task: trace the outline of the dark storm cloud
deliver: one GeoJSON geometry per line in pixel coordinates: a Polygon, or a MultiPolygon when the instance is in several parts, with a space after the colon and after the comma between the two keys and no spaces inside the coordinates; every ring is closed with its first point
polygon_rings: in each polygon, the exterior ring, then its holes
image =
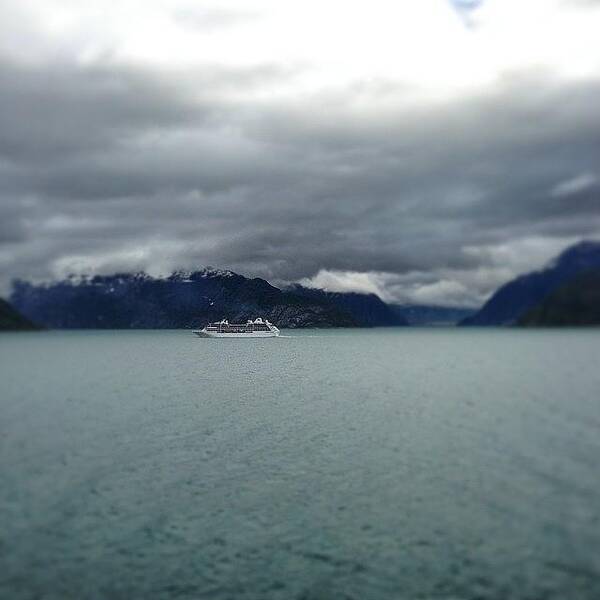
{"type": "Polygon", "coordinates": [[[0,249],[5,244],[23,242],[26,238],[25,227],[23,221],[23,212],[21,207],[8,203],[2,203],[0,206],[0,249]]]}
{"type": "Polygon", "coordinates": [[[217,120],[224,107],[220,103],[223,94],[233,88],[241,87],[249,91],[270,81],[293,75],[292,71],[271,65],[246,69],[215,67],[177,72],[118,66],[75,67],[71,65],[49,65],[27,66],[0,59],[0,157],[19,163],[60,160],[66,155],[79,155],[83,151],[87,157],[95,151],[121,147],[140,134],[159,135],[164,131],[198,127],[212,120],[217,120]]]}
{"type": "Polygon", "coordinates": [[[600,231],[600,189],[594,178],[600,163],[599,80],[561,81],[544,72],[531,71],[510,75],[479,94],[443,102],[413,102],[406,87],[377,81],[290,101],[270,101],[252,93],[291,80],[295,71],[268,66],[246,70],[207,69],[175,73],[129,67],[24,66],[6,59],[0,63],[0,244],[3,285],[13,276],[47,277],[69,269],[190,268],[214,264],[283,281],[313,276],[320,269],[387,272],[403,277],[422,272],[421,283],[435,282],[445,271],[477,272],[472,299],[479,299],[498,283],[481,270],[497,268],[495,253],[484,250],[529,237],[556,240],[597,235],[600,231]]]}

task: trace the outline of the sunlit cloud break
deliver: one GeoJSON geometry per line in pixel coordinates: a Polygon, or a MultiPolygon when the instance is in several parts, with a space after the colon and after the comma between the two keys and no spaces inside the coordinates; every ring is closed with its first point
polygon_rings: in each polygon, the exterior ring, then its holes
{"type": "Polygon", "coordinates": [[[474,27],[473,13],[480,7],[484,0],[449,0],[451,4],[455,9],[467,27],[474,27]]]}

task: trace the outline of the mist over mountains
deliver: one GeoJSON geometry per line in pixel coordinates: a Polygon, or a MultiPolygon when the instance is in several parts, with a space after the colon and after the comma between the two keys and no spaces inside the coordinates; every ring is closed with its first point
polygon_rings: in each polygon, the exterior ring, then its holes
{"type": "Polygon", "coordinates": [[[568,248],[543,270],[523,275],[504,285],[478,310],[430,306],[387,304],[375,294],[330,291],[293,284],[281,289],[260,278],[248,278],[229,270],[206,269],[190,272],[178,271],[167,277],[155,277],[142,273],[72,277],[48,284],[35,284],[20,280],[14,282],[10,301],[24,319],[50,328],[89,329],[193,328],[225,318],[239,323],[258,316],[266,318],[281,328],[406,326],[411,325],[452,325],[458,322],[464,326],[546,325],[593,324],[597,322],[597,288],[600,275],[600,243],[587,241],[568,248]]]}
{"type": "Polygon", "coordinates": [[[165,278],[155,278],[143,273],[73,278],[46,285],[35,285],[21,281],[15,282],[11,302],[25,315],[51,328],[152,329],[198,327],[223,318],[239,323],[260,315],[283,327],[353,327],[359,325],[350,315],[325,302],[307,299],[281,290],[258,278],[250,279],[229,271],[206,269],[195,272],[177,272],[165,278]]]}
{"type": "Polygon", "coordinates": [[[227,317],[230,321],[242,321],[262,315],[282,328],[407,326],[411,324],[448,323],[449,316],[464,315],[460,310],[441,307],[407,307],[406,315],[402,306],[388,305],[376,295],[352,292],[334,292],[295,285],[280,289],[259,278],[250,279],[233,272],[208,268],[193,272],[176,272],[166,278],[156,278],[143,273],[127,273],[88,277],[71,277],[61,281],[37,285],[20,279],[14,282],[10,300],[17,309],[30,318],[48,327],[61,329],[94,328],[108,329],[175,328],[198,327],[227,317]]]}
{"type": "Polygon", "coordinates": [[[330,303],[339,309],[352,315],[355,320],[363,326],[405,326],[410,324],[403,314],[381,300],[377,295],[352,292],[333,292],[315,288],[309,288],[299,285],[294,285],[287,288],[290,292],[307,299],[330,303]]]}

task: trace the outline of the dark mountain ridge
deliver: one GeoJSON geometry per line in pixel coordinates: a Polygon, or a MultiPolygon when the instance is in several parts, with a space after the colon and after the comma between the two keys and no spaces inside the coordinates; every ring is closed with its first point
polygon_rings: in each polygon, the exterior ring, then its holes
{"type": "Polygon", "coordinates": [[[407,326],[408,323],[404,316],[396,312],[376,295],[354,292],[333,292],[316,288],[309,288],[296,284],[285,289],[298,296],[311,300],[326,302],[349,314],[359,323],[363,326],[373,327],[384,326],[407,326]]]}
{"type": "Polygon", "coordinates": [[[354,327],[360,324],[349,314],[324,301],[306,298],[283,291],[258,278],[250,279],[229,271],[209,269],[192,272],[177,272],[165,278],[155,278],[143,273],[73,278],[49,284],[37,285],[18,280],[13,283],[12,303],[27,317],[52,328],[120,328],[125,329],[198,327],[226,317],[231,321],[242,321],[261,316],[284,328],[305,327],[354,327]]]}
{"type": "Polygon", "coordinates": [[[413,305],[409,306],[388,305],[376,295],[354,292],[334,292],[306,287],[296,284],[280,289],[259,278],[251,279],[227,270],[209,268],[193,271],[177,271],[166,277],[155,278],[145,273],[118,273],[113,275],[75,276],[54,283],[36,284],[20,280],[13,281],[12,302],[23,314],[47,327],[62,329],[140,329],[197,327],[224,318],[237,321],[263,316],[283,328],[308,327],[362,327],[451,324],[469,312],[462,309],[413,305]]]}
{"type": "Polygon", "coordinates": [[[551,327],[570,326],[600,326],[600,270],[584,272],[572,280],[555,290],[538,305],[524,314],[517,323],[522,326],[547,326],[551,327]]]}
{"type": "Polygon", "coordinates": [[[23,316],[6,301],[0,298],[0,331],[31,331],[39,329],[39,327],[23,316]]]}
{"type": "Polygon", "coordinates": [[[530,310],[543,301],[555,290],[572,280],[582,273],[600,269],[600,242],[584,241],[568,248],[544,270],[522,275],[498,289],[476,314],[463,320],[460,324],[469,326],[504,325],[513,325],[530,310]]]}

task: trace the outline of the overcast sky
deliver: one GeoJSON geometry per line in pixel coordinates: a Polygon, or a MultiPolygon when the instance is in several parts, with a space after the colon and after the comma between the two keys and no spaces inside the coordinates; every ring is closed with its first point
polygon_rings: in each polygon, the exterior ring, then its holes
{"type": "Polygon", "coordinates": [[[296,281],[333,288],[375,291],[387,300],[476,306],[513,275],[538,267],[571,242],[600,235],[600,0],[302,0],[95,0],[0,0],[0,293],[8,293],[10,278],[49,279],[72,274],[144,269],[153,274],[212,265],[278,282],[296,281]]]}

